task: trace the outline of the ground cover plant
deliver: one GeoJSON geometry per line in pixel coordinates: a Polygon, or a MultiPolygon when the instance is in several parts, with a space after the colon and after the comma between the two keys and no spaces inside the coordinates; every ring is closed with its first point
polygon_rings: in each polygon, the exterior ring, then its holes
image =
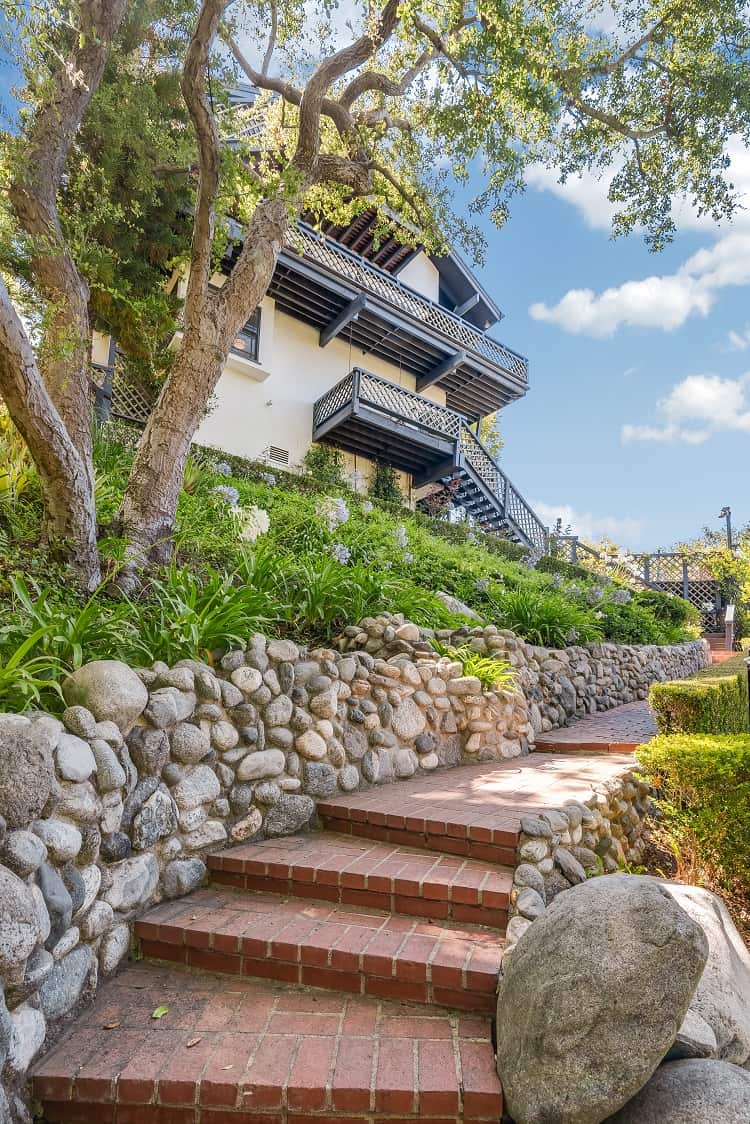
{"type": "MultiPolygon", "coordinates": [[[[41,700],[51,708],[58,704],[53,685],[65,671],[95,658],[120,658],[136,666],[197,655],[209,660],[227,646],[243,645],[255,631],[328,643],[344,626],[383,611],[400,612],[423,627],[441,631],[477,621],[449,610],[436,593],[449,593],[483,621],[514,630],[531,642],[553,647],[613,638],[636,643],[670,643],[695,634],[688,606],[659,594],[642,603],[637,594],[598,579],[529,567],[522,547],[469,526],[414,512],[391,497],[382,502],[354,492],[341,482],[336,458],[315,452],[303,474],[283,473],[211,450],[195,449],[188,462],[178,509],[175,556],[168,566],[151,567],[143,585],[127,597],[116,595],[112,585],[125,556],[124,541],[109,531],[132,463],[136,432],[112,424],[96,434],[94,452],[99,546],[106,565],[102,584],[89,596],[79,593],[63,563],[56,562],[38,536],[40,497],[35,471],[6,431],[6,448],[14,450],[27,476],[23,489],[0,507],[0,708],[18,709],[41,700]]],[[[498,667],[471,667],[482,681],[498,675],[498,667]]]]}

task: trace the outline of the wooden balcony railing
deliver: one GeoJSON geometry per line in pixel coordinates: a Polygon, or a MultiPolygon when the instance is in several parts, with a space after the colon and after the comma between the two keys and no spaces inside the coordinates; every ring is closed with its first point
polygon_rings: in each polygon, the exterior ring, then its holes
{"type": "Polygon", "coordinates": [[[357,367],[316,402],[313,417],[314,432],[340,412],[346,413],[348,408],[356,411],[358,404],[362,403],[389,417],[450,438],[456,445],[456,472],[465,472],[477,479],[491,495],[494,508],[507,522],[509,528],[516,531],[524,541],[537,550],[545,551],[547,542],[547,529],[472,430],[463,416],[415,393],[357,367]]]}
{"type": "Polygon", "coordinates": [[[303,223],[288,235],[289,247],[339,277],[347,279],[359,291],[370,294],[436,332],[453,346],[477,355],[509,373],[524,384],[528,383],[528,363],[526,359],[496,340],[480,331],[456,314],[436,303],[416,293],[390,274],[338,244],[319,235],[303,223]]]}

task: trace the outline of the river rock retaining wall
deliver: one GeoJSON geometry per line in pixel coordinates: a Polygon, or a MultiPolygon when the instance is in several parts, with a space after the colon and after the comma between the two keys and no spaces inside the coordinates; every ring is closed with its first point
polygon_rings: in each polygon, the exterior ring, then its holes
{"type": "Polygon", "coordinates": [[[467,646],[476,653],[508,661],[517,671],[517,681],[527,700],[529,722],[534,733],[540,733],[569,724],[576,719],[629,702],[645,699],[652,683],[687,677],[710,664],[710,649],[705,639],[668,646],[597,643],[554,650],[532,645],[508,630],[500,629],[493,625],[432,633],[423,630],[417,641],[398,635],[397,618],[382,617],[365,619],[360,625],[346,628],[339,644],[342,650],[361,648],[384,659],[399,654],[413,658],[433,651],[430,640],[433,635],[443,644],[457,647],[467,646]]]}
{"type": "MultiPolygon", "coordinates": [[[[132,921],[153,902],[187,894],[205,879],[205,852],[228,843],[294,833],[314,822],[317,799],[371,784],[392,782],[443,766],[517,756],[533,746],[535,724],[529,682],[553,694],[554,671],[512,634],[486,629],[460,634],[475,648],[509,656],[523,690],[488,692],[453,659],[437,656],[426,633],[400,618],[382,617],[347,631],[338,649],[304,650],[290,641],[253,636],[246,651],[228,651],[216,669],[192,659],[135,671],[114,660],[85,665],[62,685],[67,707],[60,719],[44,714],[0,715],[0,1069],[0,1120],[30,1121],[23,1094],[25,1074],[33,1059],[128,952],[132,921]]],[[[699,658],[698,649],[685,645],[655,652],[631,677],[629,689],[645,690],[647,674],[664,678],[687,672],[699,658]]],[[[557,838],[557,859],[546,835],[524,837],[540,843],[540,867],[550,857],[554,868],[566,846],[564,832],[557,838]]],[[[611,680],[599,679],[593,654],[587,658],[599,699],[611,680]]],[[[529,908],[518,894],[515,928],[519,928],[529,908]]],[[[620,662],[610,653],[604,664],[634,667],[635,656],[620,662]]]]}
{"type": "Polygon", "coordinates": [[[612,873],[626,865],[638,864],[643,858],[643,835],[651,804],[649,785],[638,774],[624,768],[621,775],[602,784],[593,784],[590,798],[583,801],[568,801],[557,809],[522,817],[513,888],[511,894],[511,917],[507,931],[506,956],[534,919],[542,914],[557,894],[598,874],[612,873]]]}

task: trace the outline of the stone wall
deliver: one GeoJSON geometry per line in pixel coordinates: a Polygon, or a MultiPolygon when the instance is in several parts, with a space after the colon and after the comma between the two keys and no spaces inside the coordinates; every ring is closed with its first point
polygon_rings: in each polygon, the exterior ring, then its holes
{"type": "MultiPolygon", "coordinates": [[[[253,637],[246,652],[229,651],[217,670],[193,660],[135,671],[113,660],[84,666],[62,685],[67,705],[61,720],[47,715],[0,715],[0,1005],[0,1059],[10,1111],[0,1086],[0,1119],[28,1120],[22,1097],[24,1075],[34,1056],[96,988],[99,976],[113,972],[129,950],[131,921],[151,903],[189,893],[205,879],[205,851],[233,842],[293,833],[312,823],[317,798],[468,761],[521,754],[529,728],[522,694],[483,692],[479,680],[463,676],[461,664],[430,654],[413,660],[402,653],[386,661],[365,652],[306,651],[291,642],[253,637]]],[[[415,626],[396,622],[400,637],[419,639],[415,626]]]]}
{"type": "MultiPolygon", "coordinates": [[[[290,641],[253,636],[246,651],[227,652],[217,669],[193,660],[135,671],[113,660],[83,666],[62,685],[67,707],[60,719],[43,714],[0,716],[0,1063],[0,1119],[30,1120],[23,1099],[24,1076],[33,1058],[95,989],[100,976],[113,972],[129,950],[131,922],[152,902],[189,893],[205,879],[205,851],[233,842],[293,833],[314,823],[316,799],[371,784],[391,782],[443,766],[517,756],[534,746],[535,705],[549,717],[571,716],[558,703],[540,704],[533,692],[558,700],[565,675],[545,664],[546,657],[509,634],[487,629],[459,635],[477,649],[505,654],[518,669],[522,691],[484,692],[478,679],[464,676],[461,662],[436,656],[424,633],[399,617],[368,620],[343,636],[338,649],[304,650],[290,641]]],[[[623,691],[645,691],[648,674],[660,679],[689,671],[703,651],[686,644],[675,649],[652,650],[640,663],[637,648],[619,659],[612,645],[602,657],[585,648],[558,654],[582,699],[621,701],[623,691]]]]}
{"type": "MultiPolygon", "coordinates": [[[[699,640],[668,646],[599,643],[558,649],[548,649],[531,645],[510,631],[491,626],[435,632],[436,639],[447,645],[468,647],[477,653],[509,661],[517,671],[517,680],[527,700],[529,721],[535,734],[566,725],[578,718],[628,702],[645,699],[652,683],[686,677],[710,664],[710,650],[706,641],[699,640]]],[[[432,652],[427,632],[423,631],[419,641],[401,637],[392,619],[380,617],[367,619],[359,625],[346,628],[339,645],[344,650],[359,648],[385,659],[401,653],[412,658],[432,652]]]]}
{"type": "Polygon", "coordinates": [[[594,876],[614,872],[626,865],[639,864],[643,857],[643,833],[651,806],[649,785],[639,776],[627,768],[619,776],[602,784],[593,784],[590,797],[582,801],[568,801],[557,809],[522,817],[513,888],[511,894],[511,917],[507,931],[506,956],[534,919],[541,915],[557,894],[594,876]]]}

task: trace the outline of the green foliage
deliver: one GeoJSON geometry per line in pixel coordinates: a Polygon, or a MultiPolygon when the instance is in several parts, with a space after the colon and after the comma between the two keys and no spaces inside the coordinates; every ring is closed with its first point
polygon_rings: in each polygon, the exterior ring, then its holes
{"type": "Polygon", "coordinates": [[[469,645],[450,646],[444,644],[434,638],[431,642],[436,652],[460,663],[464,676],[473,676],[480,681],[484,690],[490,691],[512,689],[515,684],[515,670],[508,661],[486,656],[472,650],[469,645]]]}
{"type": "Polygon", "coordinates": [[[337,447],[320,444],[312,444],[305,455],[303,462],[303,466],[306,472],[312,479],[317,487],[324,491],[329,490],[334,491],[347,487],[343,472],[344,462],[342,453],[337,447]]]}
{"type": "Polygon", "coordinates": [[[7,614],[8,630],[20,638],[31,630],[36,635],[35,650],[51,659],[58,665],[71,670],[109,651],[120,651],[135,643],[136,635],[134,623],[126,605],[103,598],[101,587],[80,606],[65,595],[65,589],[48,587],[41,590],[30,588],[19,574],[11,579],[13,599],[11,612],[7,614]]]}
{"type": "Polygon", "coordinates": [[[718,878],[730,889],[734,883],[746,893],[750,888],[750,735],[696,735],[674,734],[659,737],[638,749],[637,755],[643,770],[658,792],[658,804],[675,852],[691,864],[699,877],[718,878]]]}
{"type": "Polygon", "coordinates": [[[570,563],[562,559],[547,554],[537,562],[536,567],[539,572],[558,574],[565,578],[574,581],[590,582],[592,578],[591,571],[582,566],[575,563],[570,563]]]}
{"type": "Polygon", "coordinates": [[[584,644],[602,639],[602,631],[592,612],[584,609],[557,593],[520,589],[506,592],[496,598],[496,623],[517,632],[531,643],[546,647],[558,648],[573,644],[584,644]]]}
{"type": "Polygon", "coordinates": [[[649,611],[657,621],[668,625],[677,626],[689,625],[700,626],[700,612],[692,603],[680,597],[654,590],[639,590],[634,593],[633,598],[635,604],[649,611]]]}
{"type": "Polygon", "coordinates": [[[63,669],[56,657],[38,653],[37,647],[46,635],[43,627],[29,634],[19,643],[9,638],[7,633],[0,629],[0,710],[22,712],[50,693],[61,695],[58,679],[63,669]]]}
{"type": "Polygon", "coordinates": [[[268,592],[249,585],[235,586],[232,576],[209,571],[201,577],[185,568],[172,563],[162,577],[153,578],[146,589],[143,600],[129,602],[137,636],[130,649],[143,663],[159,659],[169,663],[197,654],[202,658],[211,658],[214,652],[232,646],[244,647],[251,635],[267,626],[273,617],[276,605],[268,592]]]}
{"type": "Polygon", "coordinates": [[[747,669],[742,655],[721,664],[707,668],[687,679],[655,684],[650,688],[649,701],[660,732],[664,734],[682,733],[701,734],[731,734],[744,732],[750,729],[748,714],[748,688],[747,669]]]}
{"type": "Polygon", "coordinates": [[[378,461],[374,467],[373,473],[368,484],[368,495],[372,498],[387,504],[403,505],[404,499],[399,483],[398,472],[390,465],[378,461]]]}

